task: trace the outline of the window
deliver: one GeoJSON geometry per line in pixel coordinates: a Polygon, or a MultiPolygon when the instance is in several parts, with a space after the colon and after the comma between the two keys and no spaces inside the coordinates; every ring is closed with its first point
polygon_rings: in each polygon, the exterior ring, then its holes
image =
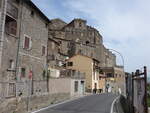
{"type": "Polygon", "coordinates": [[[101,76],[99,76],[99,80],[101,80],[101,76]]]}
{"type": "Polygon", "coordinates": [[[82,50],[80,48],[78,51],[78,54],[82,54],[82,50]]]}
{"type": "Polygon", "coordinates": [[[2,3],[2,0],[0,0],[0,10],[2,6],[1,7],[2,3]]]}
{"type": "Polygon", "coordinates": [[[27,36],[25,36],[24,39],[24,49],[31,49],[31,38],[30,38],[27,36]]]}
{"type": "Polygon", "coordinates": [[[7,4],[7,14],[11,15],[13,18],[17,19],[18,17],[18,8],[17,7],[13,5],[11,1],[8,1],[7,4]]]}
{"type": "Polygon", "coordinates": [[[93,53],[91,53],[91,57],[93,58],[93,53]]]}
{"type": "Polygon", "coordinates": [[[17,31],[17,22],[16,21],[12,21],[10,24],[10,33],[14,35],[16,35],[17,31]]]}
{"type": "Polygon", "coordinates": [[[68,62],[68,66],[73,66],[73,62],[68,62]]]}
{"type": "Polygon", "coordinates": [[[25,77],[26,73],[26,69],[25,68],[21,68],[21,77],[25,77]]]}
{"type": "Polygon", "coordinates": [[[76,92],[78,92],[78,81],[75,81],[75,85],[74,90],[76,92]]]}
{"type": "Polygon", "coordinates": [[[31,15],[33,18],[34,14],[34,11],[31,11],[31,15]]]}
{"type": "Polygon", "coordinates": [[[91,42],[88,41],[86,41],[86,45],[87,45],[91,42]]]}
{"type": "Polygon", "coordinates": [[[17,33],[17,21],[12,18],[8,16],[6,16],[5,28],[6,32],[6,33],[14,35],[18,34],[17,33]]]}
{"type": "Polygon", "coordinates": [[[9,62],[9,67],[10,69],[14,69],[14,62],[15,61],[11,60],[9,62]]]}
{"type": "Polygon", "coordinates": [[[9,88],[8,92],[9,96],[15,96],[15,90],[16,92],[15,87],[15,83],[9,83],[9,88]]]}
{"type": "Polygon", "coordinates": [[[45,55],[46,53],[46,47],[44,46],[42,46],[42,55],[45,55]]]}
{"type": "Polygon", "coordinates": [[[20,1],[21,0],[16,0],[16,4],[17,2],[19,5],[20,1]]]}
{"type": "Polygon", "coordinates": [[[81,33],[81,37],[85,36],[83,35],[85,34],[81,33]]]}
{"type": "Polygon", "coordinates": [[[82,23],[80,21],[79,26],[80,27],[82,27],[82,23]]]}
{"type": "Polygon", "coordinates": [[[51,44],[51,47],[54,51],[55,47],[55,43],[53,41],[51,44]]]}
{"type": "Polygon", "coordinates": [[[107,73],[107,77],[113,77],[112,73],[107,73]]]}
{"type": "Polygon", "coordinates": [[[48,23],[45,23],[45,27],[47,28],[48,27],[48,23]]]}
{"type": "Polygon", "coordinates": [[[115,74],[116,77],[119,75],[115,74]]]}

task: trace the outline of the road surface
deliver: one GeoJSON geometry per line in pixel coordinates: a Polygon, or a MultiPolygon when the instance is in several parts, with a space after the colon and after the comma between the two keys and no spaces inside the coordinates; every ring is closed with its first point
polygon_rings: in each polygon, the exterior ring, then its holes
{"type": "Polygon", "coordinates": [[[100,94],[98,95],[94,95],[88,96],[78,99],[62,104],[58,105],[54,107],[43,110],[42,110],[36,113],[110,113],[111,107],[111,105],[113,101],[117,96],[112,94],[100,94]]]}

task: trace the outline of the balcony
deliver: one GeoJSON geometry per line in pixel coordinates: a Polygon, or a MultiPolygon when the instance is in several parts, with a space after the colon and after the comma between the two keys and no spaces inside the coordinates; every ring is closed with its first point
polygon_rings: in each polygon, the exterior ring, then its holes
{"type": "Polygon", "coordinates": [[[17,19],[18,17],[18,8],[13,5],[12,3],[8,2],[7,5],[7,14],[8,14],[14,18],[17,19]]]}

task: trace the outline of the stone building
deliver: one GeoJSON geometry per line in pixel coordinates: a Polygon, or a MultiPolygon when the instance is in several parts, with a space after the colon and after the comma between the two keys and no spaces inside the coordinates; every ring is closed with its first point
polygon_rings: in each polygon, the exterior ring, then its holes
{"type": "MultiPolygon", "coordinates": [[[[106,48],[103,44],[103,39],[100,33],[94,28],[90,26],[88,26],[86,20],[80,19],[75,19],[73,20],[69,23],[67,23],[59,19],[52,19],[49,25],[49,38],[55,39],[59,44],[59,55],[61,55],[61,61],[65,61],[66,59],[66,58],[74,56],[75,54],[79,54],[87,56],[98,60],[101,63],[99,64],[101,67],[110,66],[115,66],[116,64],[116,56],[106,48]]],[[[50,61],[49,63],[51,64],[50,61]]]]}
{"type": "Polygon", "coordinates": [[[16,4],[13,0],[11,4],[10,2],[12,1],[3,0],[1,2],[1,18],[0,29],[1,27],[0,34],[0,69],[0,85],[1,89],[0,94],[2,96],[14,96],[15,94],[15,76],[14,78],[15,73],[14,68],[16,60],[17,52],[18,38],[18,34],[16,29],[18,18],[17,1],[16,4]]]}
{"type": "Polygon", "coordinates": [[[48,30],[48,26],[49,20],[33,3],[29,0],[10,0],[6,1],[4,0],[0,3],[4,5],[0,7],[1,9],[1,16],[2,20],[0,26],[2,32],[0,33],[1,37],[0,36],[1,41],[0,60],[1,65],[0,66],[0,81],[1,83],[5,83],[5,87],[3,93],[7,96],[15,96],[17,90],[17,95],[19,94],[23,95],[27,95],[29,90],[33,94],[37,92],[46,92],[47,90],[46,88],[45,71],[47,68],[46,61],[47,63],[47,52],[48,30]]]}

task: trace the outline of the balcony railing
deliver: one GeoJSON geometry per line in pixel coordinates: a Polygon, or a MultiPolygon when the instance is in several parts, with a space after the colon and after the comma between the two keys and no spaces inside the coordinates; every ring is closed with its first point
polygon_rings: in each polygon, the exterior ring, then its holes
{"type": "Polygon", "coordinates": [[[7,13],[11,16],[16,19],[18,18],[18,8],[13,5],[12,3],[8,2],[7,5],[7,13]]]}

